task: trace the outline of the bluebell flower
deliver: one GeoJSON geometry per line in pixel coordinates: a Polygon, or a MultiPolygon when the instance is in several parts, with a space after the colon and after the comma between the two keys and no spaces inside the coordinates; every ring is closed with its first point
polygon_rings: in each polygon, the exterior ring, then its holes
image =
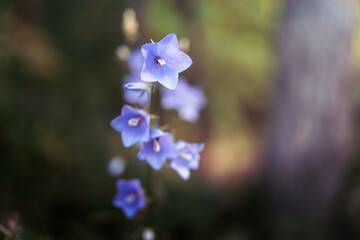
{"type": "Polygon", "coordinates": [[[179,44],[176,36],[173,32],[165,37],[158,43],[154,43],[144,44],[141,49],[144,63],[141,73],[141,79],[146,82],[155,82],[157,81],[161,84],[170,89],[175,89],[177,85],[178,79],[178,74],[183,71],[187,69],[192,64],[192,60],[188,55],[183,52],[179,50],[179,44]]]}
{"type": "Polygon", "coordinates": [[[141,107],[143,107],[150,103],[150,96],[145,92],[141,91],[139,87],[137,88],[139,89],[135,89],[125,88],[130,84],[142,84],[142,88],[148,85],[149,84],[142,81],[141,82],[140,76],[140,72],[134,72],[128,75],[127,75],[123,78],[124,90],[124,98],[126,102],[136,104],[140,106],[141,107]]]}
{"type": "Polygon", "coordinates": [[[206,106],[207,100],[201,88],[189,85],[187,81],[184,77],[180,77],[177,88],[174,90],[170,90],[163,87],[161,93],[162,97],[161,102],[163,107],[166,109],[174,109],[178,111],[180,118],[186,121],[190,122],[194,122],[198,120],[200,111],[206,106]]]}
{"type": "Polygon", "coordinates": [[[141,160],[146,161],[156,170],[160,170],[167,158],[174,158],[178,155],[172,135],[159,129],[153,129],[150,133],[150,139],[148,142],[144,142],[142,148],[137,157],[141,160]]]}
{"type": "Polygon", "coordinates": [[[142,55],[141,48],[136,48],[138,49],[133,50],[129,55],[127,59],[127,65],[131,72],[134,73],[140,73],[143,67],[144,63],[144,61],[142,55]]]}
{"type": "Polygon", "coordinates": [[[121,208],[126,216],[126,217],[130,219],[134,217],[139,210],[143,209],[146,205],[144,190],[141,186],[141,182],[137,179],[127,180],[119,179],[116,183],[117,189],[117,193],[113,199],[113,205],[118,208],[121,208]]]}
{"type": "Polygon", "coordinates": [[[116,131],[121,132],[122,138],[123,143],[125,147],[129,147],[140,141],[144,142],[149,140],[149,126],[151,118],[149,114],[142,110],[134,108],[128,105],[124,105],[120,115],[111,121],[111,125],[116,131]]]}
{"type": "Polygon", "coordinates": [[[184,180],[188,180],[190,176],[190,170],[193,170],[198,169],[200,160],[200,153],[203,149],[205,144],[201,143],[200,144],[194,143],[188,143],[184,141],[178,141],[176,144],[176,149],[178,150],[179,154],[176,158],[170,158],[169,160],[169,164],[170,168],[174,169],[184,180]]]}
{"type": "MultiPolygon", "coordinates": [[[[127,75],[123,78],[123,84],[126,85],[130,83],[143,83],[144,85],[147,84],[143,82],[140,77],[140,73],[144,64],[144,61],[142,57],[141,48],[138,48],[131,52],[127,59],[127,65],[130,70],[131,73],[127,75]]],[[[142,107],[146,106],[149,102],[150,97],[145,93],[141,91],[133,91],[133,89],[126,89],[124,85],[124,98],[126,102],[136,104],[142,107]]]]}

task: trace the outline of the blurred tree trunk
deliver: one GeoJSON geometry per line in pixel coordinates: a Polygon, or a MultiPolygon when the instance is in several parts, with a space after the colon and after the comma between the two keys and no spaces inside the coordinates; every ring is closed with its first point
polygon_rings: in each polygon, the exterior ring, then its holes
{"type": "Polygon", "coordinates": [[[265,153],[265,182],[267,197],[270,201],[274,233],[275,237],[270,239],[321,239],[323,224],[340,180],[346,158],[349,152],[350,137],[352,122],[352,86],[351,75],[352,59],[351,48],[356,19],[356,2],[352,0],[287,0],[279,41],[279,69],[267,146],[265,153]]]}

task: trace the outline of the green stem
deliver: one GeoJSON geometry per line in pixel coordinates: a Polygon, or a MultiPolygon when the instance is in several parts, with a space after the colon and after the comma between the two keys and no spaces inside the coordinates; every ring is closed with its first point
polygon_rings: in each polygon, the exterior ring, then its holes
{"type": "MultiPolygon", "coordinates": [[[[148,212],[146,222],[147,225],[151,227],[152,223],[154,208],[155,197],[154,195],[153,172],[152,167],[148,164],[147,163],[146,172],[147,191],[148,197],[148,212]]],[[[156,116],[154,113],[155,95],[156,85],[152,84],[150,89],[148,93],[150,98],[150,101],[148,110],[150,115],[152,116],[156,116]]],[[[152,126],[150,127],[154,128],[156,124],[155,125],[155,121],[158,119],[155,117],[151,119],[152,126]]]]}

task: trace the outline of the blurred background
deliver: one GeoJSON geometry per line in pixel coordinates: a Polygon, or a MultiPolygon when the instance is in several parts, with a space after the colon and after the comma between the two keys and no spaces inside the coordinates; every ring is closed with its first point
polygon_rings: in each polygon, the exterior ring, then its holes
{"type": "MultiPolygon", "coordinates": [[[[285,0],[198,0],[161,0],[143,1],[110,0],[66,1],[42,0],[1,0],[0,5],[0,223],[0,236],[5,239],[7,231],[18,234],[17,239],[142,239],[142,230],[149,226],[159,239],[328,239],[360,239],[360,188],[359,135],[360,85],[358,81],[360,65],[360,35],[356,19],[345,13],[345,17],[335,18],[333,13],[326,15],[329,20],[345,24],[344,31],[339,34],[338,44],[346,43],[349,48],[341,48],[340,61],[346,66],[353,66],[352,74],[332,74],[340,87],[349,86],[345,93],[339,93],[338,99],[347,99],[340,107],[326,88],[323,96],[329,107],[339,116],[347,116],[337,126],[343,130],[329,137],[342,142],[337,154],[324,154],[333,145],[320,146],[318,140],[309,144],[316,149],[324,149],[314,157],[320,159],[316,168],[294,155],[303,174],[293,178],[295,184],[271,191],[278,186],[275,181],[287,182],[287,177],[277,179],[271,176],[273,172],[290,173],[280,164],[274,171],[268,163],[277,162],[274,132],[283,129],[275,123],[280,108],[274,99],[287,100],[280,93],[292,87],[282,83],[283,76],[290,73],[282,69],[288,58],[290,46],[285,44],[285,51],[279,51],[287,36],[283,29],[297,29],[294,7],[287,8],[285,0]],[[150,221],[147,210],[140,211],[134,220],[127,220],[121,211],[110,204],[116,192],[115,183],[118,178],[140,178],[146,186],[146,163],[136,160],[137,148],[123,149],[120,135],[110,127],[110,121],[119,114],[124,103],[122,95],[122,79],[129,71],[116,50],[122,44],[133,50],[152,39],[156,42],[173,31],[179,38],[187,38],[190,42],[188,54],[195,63],[183,74],[191,84],[203,87],[209,102],[196,123],[182,122],[175,111],[157,110],[162,116],[162,124],[169,123],[176,131],[176,138],[194,142],[206,142],[199,171],[192,171],[190,181],[183,181],[168,165],[153,174],[156,200],[150,221]],[[293,191],[298,192],[297,185],[303,179],[316,181],[312,176],[320,176],[329,166],[332,170],[329,179],[315,186],[320,190],[331,189],[317,199],[317,188],[303,192],[296,199],[315,199],[293,203],[283,209],[293,191]],[[138,26],[135,38],[129,37],[123,24],[123,13],[126,8],[135,9],[138,26]],[[115,157],[122,157],[125,170],[116,178],[108,172],[108,162],[115,157]],[[351,84],[342,84],[342,75],[351,75],[351,84]],[[324,210],[313,211],[324,205],[324,210]]],[[[300,131],[312,132],[316,130],[300,124],[300,131]]],[[[331,119],[323,122],[329,130],[334,126],[331,119]]],[[[338,60],[336,52],[323,58],[338,60]]],[[[300,25],[300,32],[312,23],[300,25]]],[[[311,82],[308,91],[319,86],[311,82]]],[[[315,156],[310,154],[302,158],[309,160],[315,156]]],[[[285,139],[280,145],[287,148],[285,139]]],[[[291,108],[300,113],[302,108],[291,108]]],[[[336,61],[331,66],[339,66],[336,61]]],[[[334,71],[347,71],[342,68],[334,71]]]]}

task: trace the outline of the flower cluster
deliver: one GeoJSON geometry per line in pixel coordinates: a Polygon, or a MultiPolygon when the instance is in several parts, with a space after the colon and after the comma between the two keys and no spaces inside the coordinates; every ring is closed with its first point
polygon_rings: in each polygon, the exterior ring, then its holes
{"type": "MultiPolygon", "coordinates": [[[[123,145],[127,148],[136,144],[141,147],[137,155],[138,160],[145,161],[155,170],[160,170],[167,160],[169,163],[169,167],[173,169],[185,180],[189,179],[191,170],[199,169],[200,153],[204,147],[204,143],[190,143],[183,141],[175,142],[171,133],[164,131],[156,125],[158,117],[150,113],[151,105],[151,99],[157,83],[162,84],[161,94],[162,98],[161,102],[164,108],[177,110],[183,120],[194,122],[199,118],[199,111],[206,105],[206,98],[200,88],[189,85],[185,78],[179,77],[179,73],[189,68],[192,63],[191,58],[179,49],[179,44],[176,35],[172,33],[163,38],[160,42],[144,44],[141,48],[133,51],[127,59],[127,65],[131,72],[123,79],[125,101],[132,105],[124,105],[119,116],[111,120],[111,126],[121,134],[123,145]]],[[[114,199],[113,205],[122,209],[128,218],[134,217],[137,211],[145,207],[146,203],[143,190],[139,180],[117,180],[118,193],[114,199]]]]}

